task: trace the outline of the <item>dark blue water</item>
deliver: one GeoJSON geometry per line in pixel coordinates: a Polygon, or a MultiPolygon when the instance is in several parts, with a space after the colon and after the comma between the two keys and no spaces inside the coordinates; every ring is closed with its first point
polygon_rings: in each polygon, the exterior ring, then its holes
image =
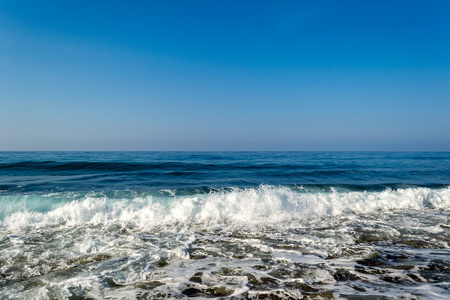
{"type": "Polygon", "coordinates": [[[442,187],[450,184],[450,152],[444,152],[0,152],[0,193],[5,194],[40,192],[86,191],[110,191],[117,190],[148,191],[164,189],[186,189],[240,187],[251,187],[261,185],[307,185],[328,187],[333,186],[346,186],[356,189],[382,189],[386,187],[424,186],[431,187],[442,187]]]}

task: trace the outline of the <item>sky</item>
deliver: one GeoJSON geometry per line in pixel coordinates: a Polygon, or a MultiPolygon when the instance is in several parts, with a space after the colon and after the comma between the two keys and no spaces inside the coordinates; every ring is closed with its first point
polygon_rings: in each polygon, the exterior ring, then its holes
{"type": "Polygon", "coordinates": [[[232,0],[176,1],[48,1],[0,0],[0,151],[106,151],[110,150],[139,151],[260,151],[273,150],[304,151],[450,151],[450,0],[424,1],[406,0],[372,1],[322,0],[316,1],[236,1],[232,0]]]}

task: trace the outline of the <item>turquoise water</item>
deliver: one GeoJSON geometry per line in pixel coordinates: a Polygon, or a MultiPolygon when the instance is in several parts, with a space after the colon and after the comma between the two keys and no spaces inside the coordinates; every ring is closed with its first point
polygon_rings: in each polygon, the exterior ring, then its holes
{"type": "Polygon", "coordinates": [[[0,152],[0,299],[149,299],[172,298],[299,299],[335,298],[354,299],[370,298],[397,299],[447,299],[450,292],[450,225],[448,219],[450,204],[450,153],[418,152],[0,152]]]}

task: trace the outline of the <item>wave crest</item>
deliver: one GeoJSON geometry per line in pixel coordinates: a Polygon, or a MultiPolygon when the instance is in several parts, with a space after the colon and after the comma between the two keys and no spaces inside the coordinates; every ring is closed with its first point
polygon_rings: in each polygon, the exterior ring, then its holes
{"type": "MultiPolygon", "coordinates": [[[[354,214],[363,214],[382,211],[397,210],[407,210],[446,209],[450,208],[450,188],[438,189],[423,188],[389,189],[382,191],[354,191],[340,192],[333,188],[330,192],[313,192],[303,189],[294,189],[287,187],[261,186],[257,188],[238,189],[204,194],[177,196],[140,195],[130,199],[102,197],[87,195],[79,199],[57,205],[49,206],[48,211],[38,211],[26,208],[21,211],[15,211],[9,207],[10,213],[6,213],[0,226],[14,231],[27,228],[40,228],[51,226],[107,225],[112,223],[126,225],[131,224],[145,230],[160,226],[189,225],[198,223],[212,224],[260,225],[284,222],[299,222],[323,218],[354,214]]],[[[33,198],[47,201],[56,195],[47,195],[33,198]]],[[[25,205],[17,199],[11,205],[25,205]]],[[[55,203],[59,201],[49,201],[55,203]]]]}

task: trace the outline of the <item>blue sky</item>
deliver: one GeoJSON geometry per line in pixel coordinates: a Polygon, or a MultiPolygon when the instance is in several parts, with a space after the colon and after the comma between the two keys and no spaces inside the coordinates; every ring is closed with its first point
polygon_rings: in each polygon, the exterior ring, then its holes
{"type": "Polygon", "coordinates": [[[450,151],[450,1],[206,1],[35,1],[5,0],[0,2],[0,150],[429,150],[450,151]]]}

